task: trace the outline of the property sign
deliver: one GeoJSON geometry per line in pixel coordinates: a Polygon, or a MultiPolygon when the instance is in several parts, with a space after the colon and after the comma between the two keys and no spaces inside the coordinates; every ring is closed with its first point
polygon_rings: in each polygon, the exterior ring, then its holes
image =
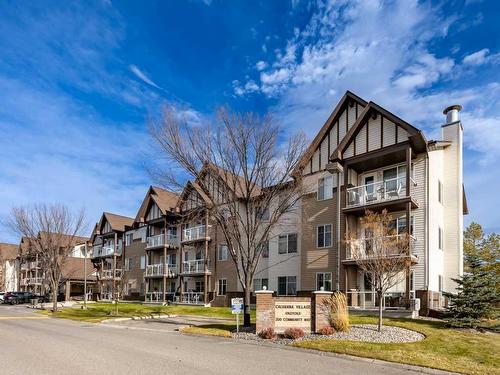
{"type": "Polygon", "coordinates": [[[293,302],[275,301],[275,328],[276,332],[283,332],[285,329],[294,327],[303,329],[306,333],[311,330],[311,302],[293,302]]]}
{"type": "Polygon", "coordinates": [[[232,298],[231,300],[232,314],[239,314],[243,313],[244,307],[243,298],[232,298]]]}

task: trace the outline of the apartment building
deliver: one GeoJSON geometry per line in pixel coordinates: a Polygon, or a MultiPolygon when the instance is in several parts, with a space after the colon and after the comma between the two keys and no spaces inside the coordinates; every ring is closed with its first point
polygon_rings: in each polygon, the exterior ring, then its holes
{"type": "Polygon", "coordinates": [[[123,251],[123,238],[127,227],[132,227],[135,219],[106,212],[104,212],[95,227],[91,237],[92,249],[92,262],[97,271],[97,290],[92,291],[97,294],[99,299],[108,300],[112,300],[114,296],[122,296],[126,287],[122,282],[123,270],[123,261],[122,257],[123,251]]]}
{"type": "Polygon", "coordinates": [[[140,272],[136,272],[136,279],[142,278],[143,287],[140,298],[148,302],[162,302],[173,301],[176,293],[179,288],[179,280],[180,258],[178,228],[178,215],[176,211],[178,195],[160,188],[151,186],[148,190],[136,216],[133,231],[126,231],[126,258],[130,255],[129,248],[138,242],[139,234],[145,241],[141,251],[136,244],[135,251],[136,259],[140,259],[140,272]]]}
{"type": "Polygon", "coordinates": [[[462,126],[458,118],[459,106],[446,108],[446,122],[442,127],[442,140],[428,142],[421,131],[373,102],[368,102],[347,91],[311,144],[300,163],[305,183],[314,188],[302,198],[303,229],[302,236],[301,293],[321,288],[346,291],[351,306],[370,307],[375,305],[374,292],[368,276],[361,271],[352,255],[355,248],[369,255],[370,237],[360,220],[367,210],[378,211],[385,209],[392,215],[395,235],[410,233],[410,265],[403,282],[393,288],[386,299],[386,306],[399,306],[407,304],[409,297],[420,296],[425,306],[436,307],[442,304],[441,291],[453,291],[455,286],[450,278],[462,275],[462,245],[463,215],[467,212],[462,173],[462,126]],[[354,235],[356,240],[345,241],[354,235]]]}
{"type": "Polygon", "coordinates": [[[5,292],[10,292],[18,290],[18,267],[17,263],[18,261],[19,245],[15,244],[4,243],[0,243],[0,291],[5,292]]]}

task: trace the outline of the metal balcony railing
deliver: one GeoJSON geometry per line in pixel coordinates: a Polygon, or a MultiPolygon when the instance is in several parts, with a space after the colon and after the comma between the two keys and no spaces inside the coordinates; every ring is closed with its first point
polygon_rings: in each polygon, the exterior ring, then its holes
{"type": "MultiPolygon", "coordinates": [[[[101,279],[104,280],[108,280],[113,279],[113,270],[111,269],[107,269],[105,270],[101,270],[101,279]]],[[[114,276],[115,279],[120,279],[122,276],[122,269],[115,269],[114,276]]]]}
{"type": "Polygon", "coordinates": [[[115,254],[115,250],[117,256],[121,256],[122,251],[122,247],[123,246],[119,245],[108,244],[108,245],[101,246],[103,245],[97,245],[93,246],[92,253],[92,258],[95,258],[112,256],[115,254]]]}
{"type": "MultiPolygon", "coordinates": [[[[189,274],[204,273],[205,271],[205,260],[203,259],[197,259],[199,260],[195,260],[185,261],[183,263],[183,273],[185,274],[189,274]]],[[[207,269],[208,267],[208,261],[207,263],[207,269]]]]}
{"type": "Polygon", "coordinates": [[[206,238],[206,226],[204,225],[200,225],[195,227],[185,228],[183,231],[183,236],[182,241],[190,241],[201,240],[206,238]]]}
{"type": "Polygon", "coordinates": [[[409,250],[410,252],[416,239],[413,235],[408,236],[405,234],[399,234],[401,235],[386,236],[379,238],[373,238],[355,239],[346,241],[346,260],[368,260],[371,258],[383,256],[407,256],[409,250]],[[389,246],[393,247],[392,252],[381,250],[385,245],[385,247],[389,246]],[[409,240],[409,245],[405,242],[409,240]]]}
{"type": "MultiPolygon", "coordinates": [[[[400,177],[353,187],[347,189],[347,203],[346,205],[348,208],[353,207],[368,205],[376,203],[384,202],[406,197],[406,177],[400,177]]],[[[415,181],[410,178],[411,183],[411,187],[416,185],[415,181]]]]}
{"type": "Polygon", "coordinates": [[[159,264],[155,264],[147,265],[145,271],[145,277],[161,277],[165,276],[170,277],[174,277],[178,274],[177,265],[175,264],[169,264],[165,268],[163,263],[159,264]]]}
{"type": "Polygon", "coordinates": [[[177,302],[179,302],[189,304],[204,304],[204,293],[202,292],[184,292],[180,297],[180,299],[178,295],[176,298],[177,302]]]}
{"type": "MultiPolygon", "coordinates": [[[[161,291],[158,291],[154,292],[147,292],[146,295],[146,301],[149,302],[163,302],[163,292],[161,291]]],[[[165,293],[168,300],[172,300],[173,298],[174,292],[167,292],[165,293]]]]}

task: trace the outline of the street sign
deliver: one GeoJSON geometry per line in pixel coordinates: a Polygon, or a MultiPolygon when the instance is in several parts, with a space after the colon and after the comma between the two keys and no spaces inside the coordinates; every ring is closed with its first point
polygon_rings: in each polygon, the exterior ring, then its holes
{"type": "Polygon", "coordinates": [[[244,307],[243,298],[232,298],[231,301],[232,314],[236,314],[236,318],[237,332],[239,332],[239,315],[244,312],[244,307]]]}
{"type": "Polygon", "coordinates": [[[231,300],[232,314],[240,314],[242,313],[244,309],[243,298],[232,298],[231,300]]]}

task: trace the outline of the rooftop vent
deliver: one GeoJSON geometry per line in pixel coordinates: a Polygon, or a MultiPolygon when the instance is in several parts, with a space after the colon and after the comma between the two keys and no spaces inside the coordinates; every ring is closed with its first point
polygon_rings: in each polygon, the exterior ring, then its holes
{"type": "Polygon", "coordinates": [[[448,124],[452,123],[457,122],[461,119],[459,117],[459,113],[462,109],[462,105],[452,105],[444,109],[443,114],[446,115],[446,123],[448,124]]]}

